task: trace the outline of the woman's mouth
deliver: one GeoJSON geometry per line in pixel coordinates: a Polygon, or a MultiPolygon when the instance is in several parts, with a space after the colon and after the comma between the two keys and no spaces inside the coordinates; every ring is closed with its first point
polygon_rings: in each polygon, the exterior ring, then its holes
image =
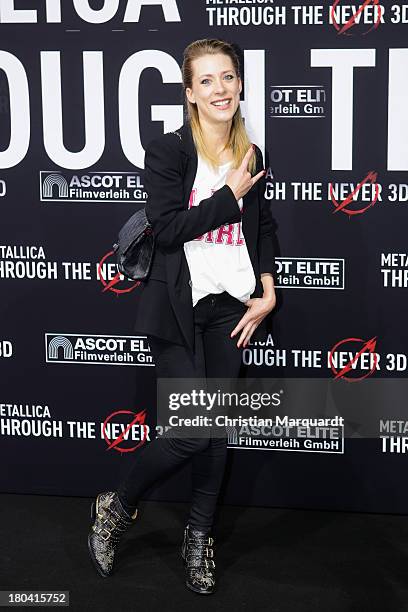
{"type": "Polygon", "coordinates": [[[223,110],[229,108],[231,104],[231,99],[223,99],[225,100],[216,101],[212,103],[212,105],[221,110],[223,110]]]}

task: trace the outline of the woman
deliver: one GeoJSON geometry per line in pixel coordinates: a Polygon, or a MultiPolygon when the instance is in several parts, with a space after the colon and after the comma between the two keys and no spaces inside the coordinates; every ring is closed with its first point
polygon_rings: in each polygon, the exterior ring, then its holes
{"type": "MultiPolygon", "coordinates": [[[[276,301],[272,274],[275,270],[272,237],[272,221],[264,195],[265,186],[262,153],[248,138],[240,111],[240,95],[242,88],[237,55],[229,43],[214,39],[193,41],[185,50],[182,71],[188,119],[176,132],[170,132],[150,142],[145,152],[145,186],[148,195],[146,213],[153,227],[156,241],[155,255],[148,281],[144,285],[140,297],[135,329],[146,335],[155,361],[157,377],[176,378],[237,378],[240,370],[242,348],[246,346],[255,330],[275,306],[276,301]]],[[[201,438],[158,437],[141,449],[117,491],[99,494],[92,506],[93,525],[87,540],[92,560],[101,575],[108,576],[112,570],[115,550],[120,537],[136,519],[138,502],[145,490],[158,480],[171,473],[187,460],[192,460],[192,503],[189,519],[184,531],[182,554],[186,571],[186,587],[201,594],[213,593],[215,585],[214,541],[211,532],[217,499],[223,476],[227,450],[227,438],[209,435],[201,438]]]]}

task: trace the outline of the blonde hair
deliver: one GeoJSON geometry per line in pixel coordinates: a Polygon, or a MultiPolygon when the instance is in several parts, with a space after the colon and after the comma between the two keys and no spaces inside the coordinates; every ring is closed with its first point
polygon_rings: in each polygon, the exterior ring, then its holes
{"type": "MultiPolygon", "coordinates": [[[[192,61],[204,55],[224,54],[230,57],[236,76],[240,77],[239,59],[232,45],[225,41],[217,39],[200,39],[193,42],[186,47],[183,53],[182,76],[187,116],[190,121],[193,139],[198,153],[215,169],[219,164],[219,160],[209,152],[205,145],[198,112],[197,105],[189,101],[185,93],[186,88],[192,88],[193,74],[192,61]]],[[[225,147],[231,149],[233,158],[232,167],[237,168],[251,145],[240,110],[240,104],[233,117],[228,141],[225,147]]],[[[249,172],[254,176],[256,168],[256,158],[253,154],[248,165],[249,172]]]]}

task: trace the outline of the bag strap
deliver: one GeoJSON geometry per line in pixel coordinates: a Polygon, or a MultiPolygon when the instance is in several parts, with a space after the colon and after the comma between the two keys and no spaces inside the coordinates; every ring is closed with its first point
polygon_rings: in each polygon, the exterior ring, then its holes
{"type": "MultiPolygon", "coordinates": [[[[186,156],[184,155],[182,156],[183,172],[184,172],[186,168],[186,156]]],[[[181,141],[182,141],[182,137],[180,133],[177,131],[171,131],[167,133],[172,133],[178,136],[180,140],[181,141]]]]}
{"type": "Polygon", "coordinates": [[[181,141],[182,139],[182,138],[179,132],[177,131],[171,131],[170,133],[176,134],[180,139],[181,141]]]}

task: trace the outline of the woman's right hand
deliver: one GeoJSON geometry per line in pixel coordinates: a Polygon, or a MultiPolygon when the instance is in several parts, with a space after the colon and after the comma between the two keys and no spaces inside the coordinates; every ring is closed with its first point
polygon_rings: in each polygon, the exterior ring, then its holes
{"type": "Polygon", "coordinates": [[[252,177],[248,169],[248,163],[255,150],[253,146],[251,146],[245,155],[240,166],[236,169],[230,169],[227,174],[225,183],[230,187],[234,194],[237,201],[244,196],[259,179],[265,174],[264,170],[260,171],[259,173],[252,177]]]}

